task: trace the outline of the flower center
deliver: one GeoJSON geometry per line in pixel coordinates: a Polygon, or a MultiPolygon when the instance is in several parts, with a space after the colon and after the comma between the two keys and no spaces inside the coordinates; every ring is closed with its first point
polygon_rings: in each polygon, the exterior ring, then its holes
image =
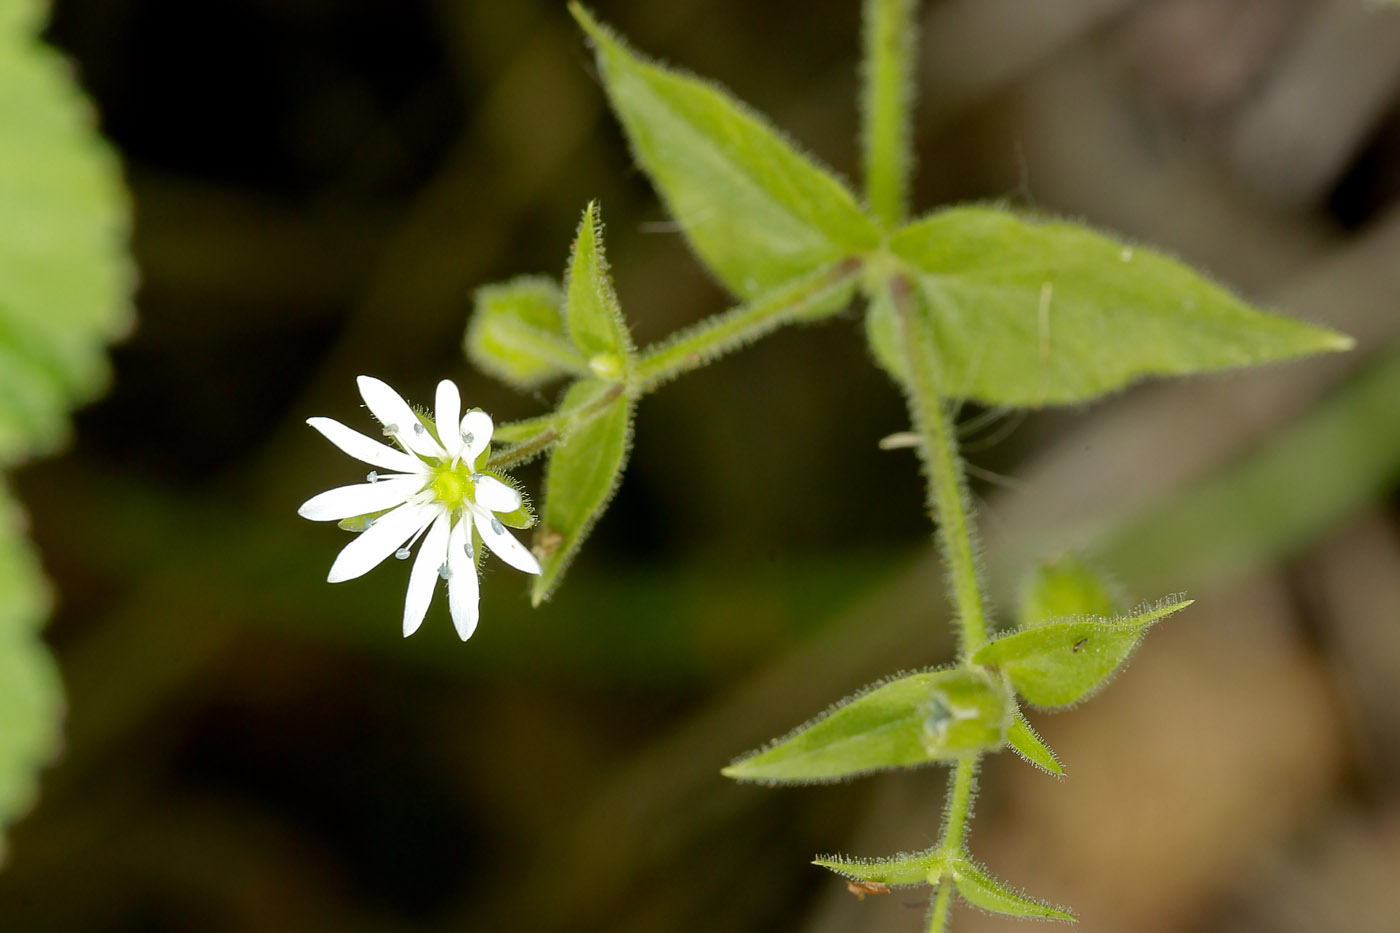
{"type": "Polygon", "coordinates": [[[454,510],[467,501],[474,501],[474,487],[465,464],[459,463],[455,468],[449,465],[444,465],[438,468],[429,485],[436,501],[442,502],[448,509],[454,510]]]}

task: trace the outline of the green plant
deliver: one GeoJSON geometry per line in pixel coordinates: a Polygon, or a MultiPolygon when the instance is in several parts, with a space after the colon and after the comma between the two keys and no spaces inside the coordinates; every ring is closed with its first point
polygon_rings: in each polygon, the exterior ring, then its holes
{"type": "Polygon", "coordinates": [[[1147,377],[1194,374],[1349,348],[1343,335],[1258,310],[1174,259],[1067,222],[990,205],[957,206],[909,219],[914,53],[913,0],[866,0],[862,96],[865,199],[721,88],[640,56],[578,4],[569,7],[595,47],[600,78],[635,156],[701,261],[741,303],[651,347],[634,347],[608,274],[597,204],[587,206],[563,283],[529,276],[481,289],[466,340],[467,355],[481,368],[522,389],[571,379],[554,412],[497,427],[487,465],[501,471],[545,454],[549,458],[534,549],[542,567],[531,594],[536,605],[550,595],[611,496],[626,465],[635,405],[663,384],[785,326],[830,320],[860,295],[870,353],[905,394],[927,481],[927,504],[944,562],[958,636],[958,657],[946,667],[894,677],[871,686],[723,771],[732,778],[773,784],[840,780],[876,771],[947,762],[951,774],[941,838],[927,851],[874,860],[832,856],[816,862],[867,888],[922,884],[931,887],[930,930],[945,929],[954,892],[979,909],[1016,916],[1072,921],[1072,914],[1023,894],[995,877],[972,858],[966,839],[982,758],[1006,747],[1052,775],[1064,769],[1021,714],[1022,702],[1053,710],[1090,696],[1121,668],[1153,624],[1191,604],[1180,594],[1132,610],[1094,568],[1073,557],[1047,561],[1032,575],[1013,627],[999,634],[985,592],[977,529],[950,410],[965,399],[1010,409],[1087,402],[1147,377]]]}
{"type": "MultiPolygon", "coordinates": [[[[90,110],[61,58],[37,40],[46,8],[39,0],[12,0],[0,6],[0,252],[0,468],[9,469],[32,456],[52,452],[67,438],[67,409],[98,394],[108,378],[104,345],[130,326],[130,298],[136,277],[126,249],[128,207],[115,158],[94,130],[90,110]]],[[[0,484],[0,831],[28,808],[35,794],[37,770],[59,751],[64,697],[56,666],[38,634],[48,614],[49,597],[39,563],[26,537],[23,513],[4,484],[0,484]]]]}

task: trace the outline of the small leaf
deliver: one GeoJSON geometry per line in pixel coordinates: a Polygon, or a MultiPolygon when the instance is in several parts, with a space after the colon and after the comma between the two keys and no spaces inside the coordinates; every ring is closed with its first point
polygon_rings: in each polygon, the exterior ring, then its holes
{"type": "Polygon", "coordinates": [[[736,294],[746,299],[837,260],[877,247],[881,236],[843,183],[792,145],[766,121],[712,83],[658,65],[635,54],[612,32],[575,2],[569,8],[596,46],[600,75],[639,165],[645,170],[702,261],[736,294]]]}
{"type": "Polygon", "coordinates": [[[50,605],[39,563],[22,532],[22,515],[4,487],[0,487],[0,858],[4,850],[3,830],[30,807],[36,794],[38,770],[54,758],[61,743],[60,729],[64,707],[63,690],[56,666],[38,633],[50,605]]]}
{"type": "Polygon", "coordinates": [[[953,863],[952,872],[955,885],[959,894],[967,903],[990,913],[1027,918],[1054,920],[1074,923],[1077,919],[1073,914],[1010,888],[1007,884],[995,878],[979,866],[965,858],[953,863]]]}
{"type": "Polygon", "coordinates": [[[974,663],[996,667],[1007,675],[1018,692],[1033,704],[1044,707],[1064,706],[1085,697],[1105,684],[1110,676],[1129,656],[1153,623],[1190,605],[1192,600],[1177,600],[1122,618],[1049,621],[999,638],[981,648],[973,657],[974,663]]]}
{"type": "Polygon", "coordinates": [[[994,404],[1024,406],[1076,402],[1107,394],[1146,376],[1179,375],[1252,365],[1353,346],[1350,338],[1293,319],[1257,311],[1183,264],[1151,250],[1128,245],[1071,223],[1023,218],[989,207],[963,207],[939,211],[899,230],[891,239],[891,251],[912,265],[925,310],[932,318],[946,395],[994,404]]]}
{"type": "Polygon", "coordinates": [[[1053,775],[1063,777],[1065,772],[1058,758],[1034,730],[1018,710],[1007,731],[1007,744],[1022,758],[1033,765],[1053,775]]]}
{"type": "Polygon", "coordinates": [[[633,354],[632,342],[611,281],[603,248],[602,231],[596,202],[590,202],[585,211],[573,245],[565,286],[566,307],[565,316],[572,339],[595,375],[616,381],[622,376],[633,354]]]}
{"type": "Polygon", "coordinates": [[[734,762],[722,772],[730,778],[778,783],[830,781],[879,770],[916,766],[987,751],[1003,745],[1011,709],[1009,699],[999,682],[980,671],[960,668],[924,672],[873,685],[766,747],[734,762]]]}
{"type": "Polygon", "coordinates": [[[1031,574],[1023,590],[1018,612],[1021,628],[1029,627],[1050,619],[1084,617],[1114,618],[1123,612],[1122,600],[1116,595],[1116,587],[1100,572],[1075,555],[1066,554],[1039,564],[1031,574]]]}
{"type": "Polygon", "coordinates": [[[900,853],[889,858],[876,860],[856,859],[843,856],[821,856],[812,863],[823,867],[854,881],[900,887],[928,884],[940,877],[943,871],[943,857],[936,846],[918,853],[900,853]]]}
{"type": "Polygon", "coordinates": [[[545,482],[544,516],[535,537],[534,550],[543,568],[533,585],[532,600],[535,606],[547,598],[612,496],[623,472],[630,446],[632,401],[615,385],[595,380],[582,380],[569,388],[558,410],[586,412],[591,418],[565,435],[552,450],[545,482]]]}
{"type": "Polygon", "coordinates": [[[565,374],[587,375],[587,363],[568,339],[562,310],[563,298],[560,288],[552,279],[542,276],[521,276],[505,282],[477,289],[474,310],[465,338],[465,347],[469,359],[482,370],[517,388],[532,388],[565,374]]]}

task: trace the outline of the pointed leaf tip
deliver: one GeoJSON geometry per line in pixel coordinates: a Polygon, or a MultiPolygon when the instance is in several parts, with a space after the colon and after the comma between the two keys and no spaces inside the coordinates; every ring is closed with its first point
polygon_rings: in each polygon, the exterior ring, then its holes
{"type": "Polygon", "coordinates": [[[1077,922],[1077,917],[1070,912],[1029,896],[1012,888],[968,859],[963,859],[954,864],[952,872],[954,883],[960,896],[970,905],[991,913],[1026,918],[1051,920],[1072,923],[1077,922]]]}
{"type": "Polygon", "coordinates": [[[1055,754],[1029,724],[1023,715],[1018,711],[1007,731],[1007,743],[1009,747],[1030,764],[1054,776],[1061,778],[1065,776],[1064,768],[1055,754]]]}
{"type": "Polygon", "coordinates": [[[795,146],[770,123],[715,84],[664,66],[634,52],[618,35],[575,3],[569,9],[595,45],[600,77],[634,155],[701,260],[736,295],[749,299],[792,279],[879,245],[881,232],[842,181],[795,146]]]}
{"type": "Polygon", "coordinates": [[[872,685],[773,743],[732,763],[721,772],[729,778],[777,784],[827,782],[881,770],[913,767],[991,750],[1003,745],[1011,707],[1010,700],[999,680],[976,670],[958,668],[923,672],[872,685]]]}
{"type": "Polygon", "coordinates": [[[974,655],[973,662],[1000,669],[1020,694],[1035,705],[1048,708],[1068,705],[1088,696],[1102,687],[1134,651],[1151,625],[1191,604],[1191,600],[1165,601],[1156,607],[1116,619],[1090,618],[1048,621],[1001,637],[984,646],[974,655]]]}
{"type": "MultiPolygon", "coordinates": [[[[1141,379],[1220,371],[1347,349],[1353,341],[1343,335],[1290,317],[1259,310],[1185,264],[1152,249],[1128,244],[1077,224],[985,206],[961,206],[938,211],[899,229],[891,239],[891,251],[907,263],[917,280],[920,311],[930,317],[937,339],[932,348],[949,396],[1020,407],[1075,403],[1111,393],[1141,379]]],[[[899,376],[899,361],[887,352],[892,322],[886,310],[873,305],[868,320],[872,346],[887,369],[899,376]]]]}

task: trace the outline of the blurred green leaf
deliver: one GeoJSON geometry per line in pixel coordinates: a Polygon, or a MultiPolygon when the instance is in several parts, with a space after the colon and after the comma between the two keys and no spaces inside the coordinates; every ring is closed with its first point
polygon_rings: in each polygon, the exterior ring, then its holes
{"type": "Polygon", "coordinates": [[[1192,600],[1176,600],[1124,617],[1110,620],[1096,618],[1050,621],[1003,636],[982,647],[973,657],[974,663],[997,667],[1007,675],[1018,692],[1033,704],[1044,707],[1064,706],[1085,697],[1105,684],[1114,671],[1128,658],[1152,624],[1190,605],[1192,600]]]}
{"type": "Polygon", "coordinates": [[[796,148],[762,118],[715,85],[653,63],[631,52],[616,35],[575,2],[569,8],[596,45],[600,76],[636,157],[704,263],[736,294],[747,299],[839,259],[877,247],[880,238],[875,226],[843,183],[796,148]]]}
{"type": "Polygon", "coordinates": [[[1066,554],[1040,563],[1031,573],[1023,589],[1018,612],[1020,627],[1025,628],[1056,618],[1094,617],[1111,618],[1123,613],[1122,602],[1115,593],[1115,588],[1105,575],[1076,555],[1066,554]]]}
{"type": "Polygon", "coordinates": [[[24,536],[21,509],[0,486],[0,857],[4,849],[3,830],[30,806],[36,794],[38,770],[57,754],[61,742],[60,729],[64,705],[62,687],[55,664],[38,634],[48,610],[48,598],[38,561],[24,536]]]}
{"type": "Polygon", "coordinates": [[[542,565],[542,574],[535,579],[531,600],[537,605],[548,597],[610,499],[621,477],[630,448],[632,407],[630,399],[613,385],[600,380],[582,380],[568,389],[559,410],[579,410],[595,404],[604,404],[603,410],[561,438],[552,451],[545,480],[544,517],[535,538],[534,550],[542,565]]]}
{"type": "MultiPolygon", "coordinates": [[[[68,408],[95,395],[107,378],[104,344],[129,327],[134,272],[127,254],[128,208],[116,160],[95,131],[93,115],[63,60],[36,40],[46,6],[10,0],[0,12],[0,465],[9,465],[35,453],[54,449],[66,435],[68,408]]],[[[62,686],[55,664],[38,634],[48,608],[42,572],[24,537],[19,508],[0,487],[0,832],[33,803],[38,770],[58,752],[63,704],[62,686]]]]}
{"type": "MultiPolygon", "coordinates": [[[[1145,376],[1188,374],[1250,365],[1352,347],[1351,338],[1289,318],[1257,311],[1181,263],[1150,250],[1125,244],[1072,223],[1024,218],[990,207],[961,207],[940,211],[902,228],[890,239],[892,252],[910,264],[923,309],[932,319],[945,394],[1000,405],[1034,406],[1082,401],[1111,392],[1145,376]]],[[[887,309],[872,308],[872,343],[886,368],[899,375],[903,365],[885,349],[893,322],[887,309]]]]}
{"type": "Polygon", "coordinates": [[[822,715],[768,746],[734,762],[722,771],[730,778],[776,783],[830,781],[880,770],[915,766],[987,751],[1003,744],[1011,710],[1011,701],[998,681],[979,671],[961,668],[922,672],[875,685],[837,704],[822,715]]]}
{"type": "Polygon", "coordinates": [[[995,878],[970,860],[965,857],[953,863],[952,875],[959,894],[970,905],[992,913],[1017,917],[1076,922],[1077,918],[1073,914],[1010,888],[1007,884],[995,878]]]}
{"type": "Polygon", "coordinates": [[[54,449],[65,435],[67,409],[96,395],[108,378],[103,344],[128,329],[134,273],[124,248],[128,230],[128,207],[115,158],[94,130],[94,118],[64,61],[33,37],[39,19],[33,3],[21,3],[0,14],[0,223],[0,464],[13,463],[30,454],[54,449]]]}
{"type": "Polygon", "coordinates": [[[1021,757],[1033,765],[1051,774],[1062,777],[1065,773],[1063,767],[1054,753],[1034,730],[1018,710],[1007,731],[1007,744],[1021,757]]]}
{"type": "Polygon", "coordinates": [[[566,374],[584,375],[588,373],[586,362],[570,342],[565,328],[562,291],[554,280],[544,276],[523,276],[478,289],[474,299],[474,310],[465,338],[466,355],[480,369],[517,388],[531,388],[566,374]]]}
{"type": "Polygon", "coordinates": [[[590,202],[585,211],[573,245],[565,287],[566,304],[565,317],[573,342],[582,353],[593,375],[611,381],[621,381],[630,368],[634,349],[608,270],[603,244],[601,223],[596,202],[590,202]]]}
{"type": "Polygon", "coordinates": [[[1100,538],[1091,551],[1133,586],[1161,586],[1191,576],[1195,586],[1211,585],[1300,551],[1346,518],[1393,491],[1400,482],[1400,430],[1396,430],[1400,382],[1400,341],[1394,341],[1291,426],[1233,464],[1150,505],[1100,538]]]}
{"type": "Polygon", "coordinates": [[[918,853],[901,853],[890,858],[874,860],[849,858],[842,856],[824,856],[814,860],[813,864],[823,867],[854,881],[886,885],[892,887],[901,887],[928,884],[943,873],[943,857],[935,847],[918,853]]]}

